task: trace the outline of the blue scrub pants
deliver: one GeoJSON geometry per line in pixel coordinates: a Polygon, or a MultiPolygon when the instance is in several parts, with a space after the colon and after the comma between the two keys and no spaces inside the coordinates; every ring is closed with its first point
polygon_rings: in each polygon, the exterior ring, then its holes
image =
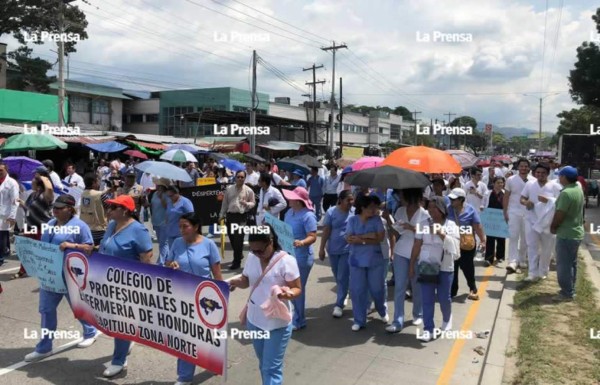
{"type": "MultiPolygon", "coordinates": [[[[409,280],[409,275],[410,259],[394,254],[393,264],[395,284],[394,289],[394,315],[392,324],[399,328],[403,328],[405,311],[404,313],[405,294],[409,280]]],[[[417,275],[415,274],[414,278],[410,280],[412,288],[412,295],[413,309],[412,314],[414,320],[423,317],[421,294],[421,287],[417,282],[417,275]]]]}
{"type": "Polygon", "coordinates": [[[419,283],[422,297],[423,315],[424,329],[432,334],[435,326],[434,319],[436,296],[441,308],[443,322],[449,322],[451,315],[451,290],[454,274],[451,272],[439,271],[439,283],[419,283]]]}
{"type": "Polygon", "coordinates": [[[166,260],[169,250],[169,246],[166,234],[166,225],[159,226],[153,226],[156,233],[157,237],[159,253],[159,257],[156,264],[163,266],[166,260]]]}
{"type": "Polygon", "coordinates": [[[298,329],[306,327],[305,307],[306,297],[306,286],[309,275],[313,265],[314,260],[297,260],[297,262],[300,274],[302,291],[301,295],[296,298],[292,302],[294,306],[293,321],[293,325],[298,329]]]}
{"type": "MultiPolygon", "coordinates": [[[[70,305],[70,301],[68,295],[44,290],[40,288],[39,297],[39,311],[41,315],[41,328],[56,332],[57,326],[57,307],[65,295],[70,305]]],[[[42,354],[52,351],[52,340],[51,336],[44,336],[36,346],[35,351],[42,354]]],[[[83,338],[86,339],[95,336],[97,332],[96,328],[84,321],[80,321],[83,328],[83,338]]]]}
{"type": "Polygon", "coordinates": [[[367,313],[370,302],[369,294],[375,305],[377,311],[382,318],[387,312],[387,306],[385,298],[385,294],[383,278],[383,261],[379,264],[371,267],[360,267],[350,266],[350,290],[352,301],[354,323],[362,327],[366,326],[367,313]]]}
{"type": "Polygon", "coordinates": [[[177,359],[177,370],[178,382],[192,382],[195,373],[196,365],[181,359],[177,359]]]}
{"type": "MultiPolygon", "coordinates": [[[[259,369],[261,373],[262,381],[262,385],[278,385],[283,383],[283,365],[285,352],[292,333],[292,324],[289,324],[287,327],[276,329],[270,331],[270,338],[266,339],[253,339],[253,346],[259,361],[259,369]]],[[[248,330],[263,330],[247,321],[247,326],[248,330]]]]}
{"type": "Polygon", "coordinates": [[[317,219],[317,223],[321,218],[321,207],[323,196],[321,195],[319,196],[309,197],[314,206],[316,219],[317,219]]]}
{"type": "Polygon", "coordinates": [[[337,296],[335,306],[339,307],[343,309],[344,307],[344,301],[348,293],[349,289],[349,262],[348,264],[349,253],[343,253],[345,254],[329,255],[331,267],[337,286],[337,296]]]}
{"type": "Polygon", "coordinates": [[[113,358],[111,364],[114,365],[122,366],[125,364],[128,353],[131,343],[131,341],[115,338],[114,341],[114,345],[113,358]]]}

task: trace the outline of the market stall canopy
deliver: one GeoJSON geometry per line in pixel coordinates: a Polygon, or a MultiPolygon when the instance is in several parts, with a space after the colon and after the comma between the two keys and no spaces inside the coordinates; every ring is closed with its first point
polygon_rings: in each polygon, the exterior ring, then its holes
{"type": "Polygon", "coordinates": [[[100,143],[86,144],[86,146],[92,149],[92,150],[104,153],[120,152],[128,148],[127,146],[121,143],[114,141],[109,141],[111,142],[100,143]]]}
{"type": "Polygon", "coordinates": [[[265,144],[257,144],[257,146],[268,149],[272,151],[299,151],[302,146],[307,143],[290,142],[282,141],[271,141],[265,144]]]}
{"type": "Polygon", "coordinates": [[[20,151],[37,150],[43,151],[44,150],[52,150],[57,148],[65,149],[69,146],[64,142],[51,135],[47,134],[17,134],[19,135],[14,135],[7,139],[3,146],[0,150],[5,151],[12,151],[16,152],[20,151]]]}

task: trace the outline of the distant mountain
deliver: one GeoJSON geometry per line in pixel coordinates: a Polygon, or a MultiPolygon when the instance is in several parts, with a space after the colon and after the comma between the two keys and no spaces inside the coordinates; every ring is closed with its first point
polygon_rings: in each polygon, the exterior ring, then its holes
{"type": "Polygon", "coordinates": [[[537,133],[538,131],[531,129],[526,128],[506,127],[498,127],[494,125],[493,127],[493,131],[499,133],[503,134],[506,139],[516,136],[525,136],[537,133]]]}

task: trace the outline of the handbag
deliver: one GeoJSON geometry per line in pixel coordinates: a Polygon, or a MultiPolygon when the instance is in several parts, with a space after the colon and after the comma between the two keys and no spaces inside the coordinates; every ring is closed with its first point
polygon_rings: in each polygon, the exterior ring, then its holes
{"type": "Polygon", "coordinates": [[[279,254],[271,264],[267,266],[261,275],[255,283],[252,288],[250,292],[247,300],[245,304],[239,315],[239,319],[242,326],[246,326],[247,322],[247,318],[248,304],[254,291],[271,268],[275,266],[286,254],[285,252],[280,252],[279,254]]]}
{"type": "MultiPolygon", "coordinates": [[[[439,279],[440,265],[438,264],[429,263],[425,262],[422,262],[417,265],[418,274],[417,277],[417,282],[422,283],[432,283],[436,284],[439,283],[439,279]]],[[[444,253],[442,251],[442,260],[444,253]]]]}
{"type": "MultiPolygon", "coordinates": [[[[461,233],[460,236],[460,249],[466,251],[470,251],[474,249],[475,249],[476,242],[475,241],[475,237],[473,233],[465,234],[461,233]]],[[[457,213],[456,210],[454,210],[456,222],[460,226],[459,222],[459,218],[457,213]]]]}

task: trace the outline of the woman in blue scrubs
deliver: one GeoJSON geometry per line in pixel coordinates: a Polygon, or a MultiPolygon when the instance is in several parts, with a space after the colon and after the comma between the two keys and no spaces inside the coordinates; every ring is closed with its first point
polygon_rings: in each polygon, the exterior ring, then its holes
{"type": "MultiPolygon", "coordinates": [[[[153,255],[153,246],[150,234],[146,228],[134,215],[135,207],[135,203],[132,197],[128,195],[121,195],[114,199],[107,200],[109,223],[105,234],[100,244],[100,253],[130,260],[138,261],[142,263],[150,263],[153,255]]],[[[113,358],[111,364],[102,374],[106,377],[113,377],[122,372],[127,365],[126,358],[131,345],[131,341],[115,338],[113,358]]]]}
{"type": "Polygon", "coordinates": [[[317,222],[316,217],[314,213],[314,209],[307,190],[302,187],[297,187],[293,190],[283,190],[283,195],[289,202],[290,209],[286,212],[284,221],[292,227],[294,238],[294,251],[300,273],[302,288],[302,292],[293,302],[294,307],[293,330],[297,330],[306,327],[305,307],[306,293],[306,284],[312,267],[314,262],[314,253],[311,245],[316,242],[317,222]]]}
{"type": "MultiPolygon", "coordinates": [[[[94,245],[91,231],[87,224],[75,216],[75,206],[76,202],[73,196],[67,194],[59,196],[52,207],[54,218],[48,222],[48,227],[41,227],[42,234],[41,241],[60,246],[60,250],[71,249],[81,250],[90,254],[94,245]],[[51,234],[49,229],[53,230],[51,234]]],[[[41,328],[53,331],[57,330],[57,308],[63,297],[68,295],[45,290],[40,287],[39,296],[39,311],[42,315],[41,328]]],[[[35,351],[25,356],[25,362],[37,361],[53,354],[51,336],[44,336],[36,346],[35,351]]],[[[97,335],[97,329],[84,321],[80,321],[83,327],[83,341],[79,343],[78,347],[84,348],[93,344],[97,335]]]]}
{"type": "Polygon", "coordinates": [[[348,222],[346,234],[346,240],[350,245],[349,261],[350,271],[350,290],[352,301],[354,321],[352,331],[358,331],[366,326],[367,312],[370,302],[368,293],[374,302],[376,309],[384,323],[388,323],[389,319],[385,297],[384,280],[384,260],[380,243],[382,242],[385,236],[385,230],[381,219],[378,215],[379,206],[381,202],[377,196],[366,196],[362,195],[356,198],[355,209],[355,215],[348,222]]]}
{"type": "MultiPolygon", "coordinates": [[[[176,239],[173,243],[164,266],[176,269],[205,278],[212,278],[216,280],[223,280],[220,265],[221,260],[218,249],[214,241],[201,235],[202,226],[201,219],[194,213],[186,213],[179,220],[179,229],[182,237],[176,239]]],[[[196,365],[181,359],[177,359],[177,371],[178,379],[176,385],[191,385],[195,370],[196,365]]]]}
{"type": "Polygon", "coordinates": [[[178,187],[171,185],[166,188],[168,198],[167,201],[166,223],[165,227],[168,246],[170,248],[174,240],[180,236],[178,224],[179,224],[179,219],[184,214],[194,212],[194,208],[192,202],[188,198],[181,196],[178,187]]]}
{"type": "Polygon", "coordinates": [[[331,268],[337,285],[337,296],[335,305],[332,313],[333,317],[338,318],[342,316],[349,288],[349,268],[348,264],[349,246],[345,238],[348,220],[354,215],[354,198],[350,190],[343,190],[338,197],[337,205],[328,209],[325,215],[323,226],[323,230],[319,253],[319,258],[322,262],[325,258],[325,249],[329,255],[331,268]]]}

